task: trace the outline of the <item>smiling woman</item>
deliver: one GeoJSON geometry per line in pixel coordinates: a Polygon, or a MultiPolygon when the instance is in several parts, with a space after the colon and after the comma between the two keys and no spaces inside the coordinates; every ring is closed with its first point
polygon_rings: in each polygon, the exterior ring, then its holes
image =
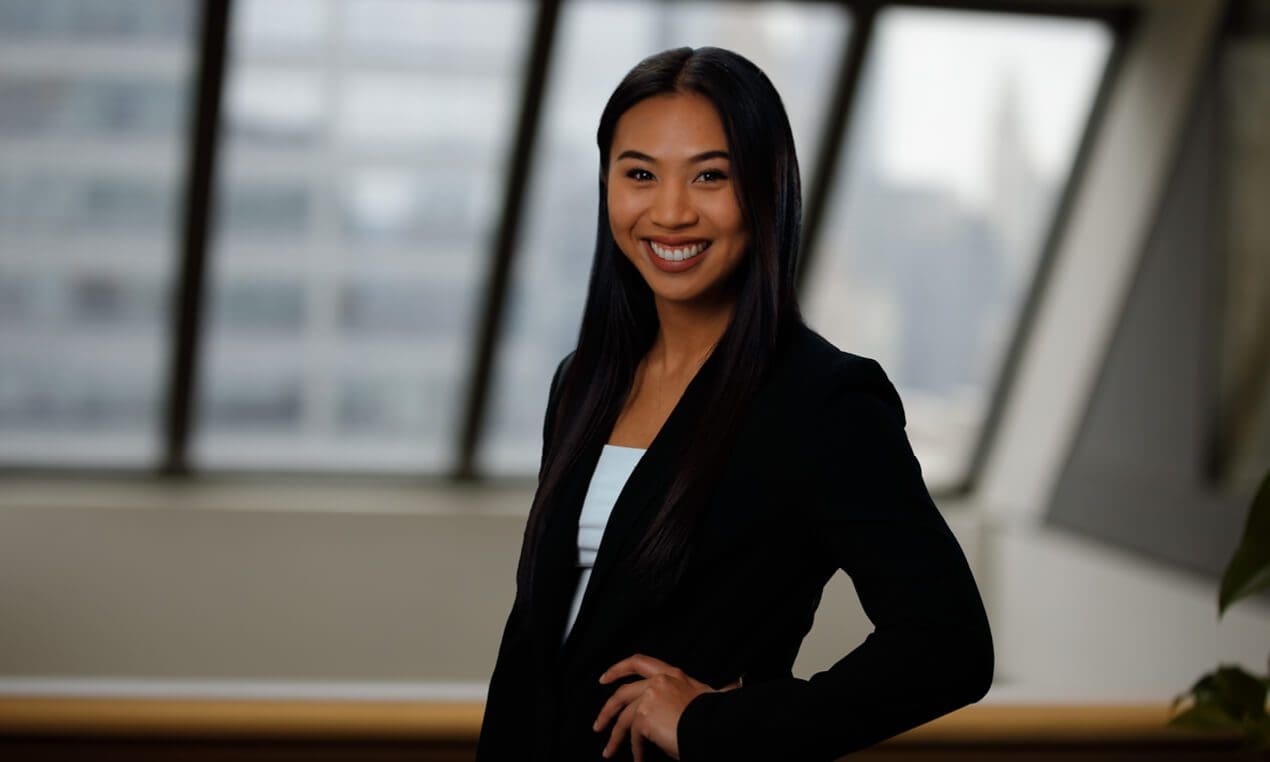
{"type": "Polygon", "coordinates": [[[740,262],[748,242],[748,232],[731,179],[726,133],[712,103],[701,95],[671,94],[645,99],[619,118],[612,148],[617,155],[606,180],[610,223],[614,240],[639,271],[658,299],[681,302],[710,298],[716,301],[727,299],[727,283],[740,262]],[[692,271],[691,276],[665,277],[658,272],[680,274],[692,271]]]}
{"type": "Polygon", "coordinates": [[[607,102],[597,133],[600,163],[596,248],[577,347],[558,365],[547,404],[538,487],[525,531],[515,595],[490,683],[477,760],[718,760],[828,760],[867,746],[981,698],[989,687],[994,657],[986,615],[964,555],[932,501],[906,436],[902,402],[878,362],[834,347],[802,322],[794,288],[799,249],[800,187],[792,134],[778,93],[754,64],[727,49],[681,48],[650,56],[630,71],[607,102]],[[862,644],[807,681],[790,672],[827,580],[840,568],[849,574],[876,631],[862,644]]]}

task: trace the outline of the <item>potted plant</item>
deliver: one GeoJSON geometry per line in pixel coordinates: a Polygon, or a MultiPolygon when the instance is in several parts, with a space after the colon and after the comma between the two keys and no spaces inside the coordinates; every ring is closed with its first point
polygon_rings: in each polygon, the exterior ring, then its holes
{"type": "MultiPolygon", "coordinates": [[[[1222,664],[1214,671],[1204,675],[1188,691],[1177,696],[1171,704],[1169,726],[1191,728],[1224,728],[1241,730],[1250,747],[1270,751],[1270,716],[1266,711],[1267,694],[1270,689],[1270,676],[1255,675],[1234,664],[1222,664]]],[[[1251,505],[1241,540],[1223,575],[1218,600],[1218,619],[1234,603],[1270,587],[1270,471],[1263,479],[1251,505]]]]}

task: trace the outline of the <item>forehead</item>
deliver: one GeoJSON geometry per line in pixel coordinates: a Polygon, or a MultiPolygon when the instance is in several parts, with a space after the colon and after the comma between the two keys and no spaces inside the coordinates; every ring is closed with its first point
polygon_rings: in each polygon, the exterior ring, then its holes
{"type": "Polygon", "coordinates": [[[637,103],[621,116],[616,125],[611,152],[615,156],[625,150],[637,150],[660,160],[684,159],[711,150],[727,150],[727,139],[719,116],[713,104],[703,96],[692,93],[676,93],[650,97],[637,103]]]}

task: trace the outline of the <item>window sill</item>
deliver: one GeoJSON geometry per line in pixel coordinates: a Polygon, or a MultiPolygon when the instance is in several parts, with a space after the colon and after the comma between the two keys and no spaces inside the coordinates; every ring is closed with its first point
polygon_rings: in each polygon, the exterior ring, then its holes
{"type": "Polygon", "coordinates": [[[526,515],[535,489],[532,480],[495,480],[474,484],[456,483],[438,479],[379,479],[360,476],[341,477],[323,476],[213,476],[179,480],[150,477],[81,477],[44,474],[37,476],[8,476],[0,480],[0,511],[19,509],[107,509],[248,511],[356,514],[526,515]]]}

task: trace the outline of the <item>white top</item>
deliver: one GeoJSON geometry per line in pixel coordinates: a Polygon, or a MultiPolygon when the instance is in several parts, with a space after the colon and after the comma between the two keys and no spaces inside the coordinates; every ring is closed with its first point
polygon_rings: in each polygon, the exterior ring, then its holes
{"type": "Polygon", "coordinates": [[[605,444],[603,448],[591,479],[579,516],[577,565],[580,573],[564,634],[566,639],[577,616],[608,519],[621,491],[646,449],[605,444]]]}

